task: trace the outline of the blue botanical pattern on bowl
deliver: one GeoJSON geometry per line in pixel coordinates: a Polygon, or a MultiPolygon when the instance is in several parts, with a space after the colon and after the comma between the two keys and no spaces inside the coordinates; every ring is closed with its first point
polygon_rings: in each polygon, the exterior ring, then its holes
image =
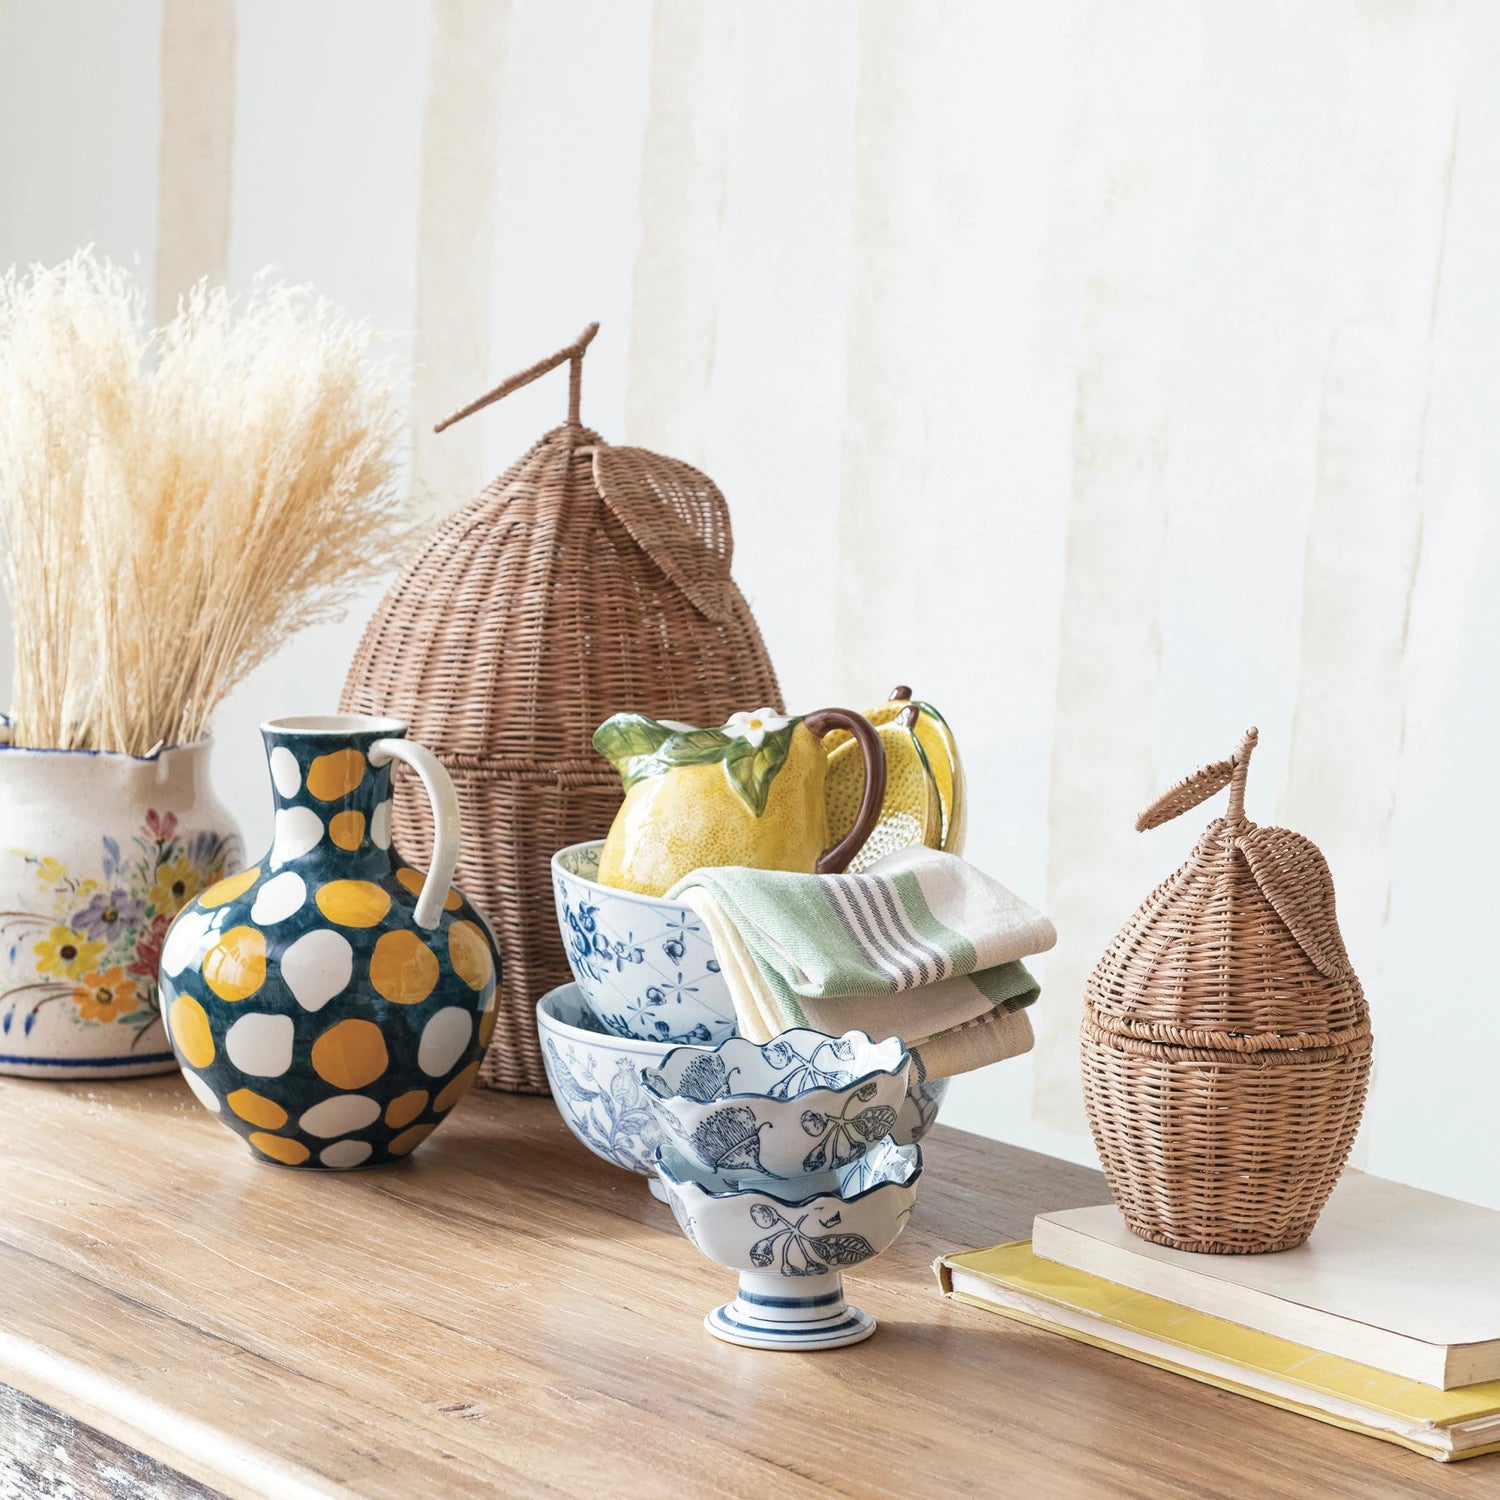
{"type": "Polygon", "coordinates": [[[902,1231],[911,1212],[923,1164],[919,1146],[899,1146],[888,1138],[876,1143],[864,1157],[839,1169],[775,1184],[753,1174],[733,1172],[705,1173],[690,1159],[665,1143],[656,1154],[656,1167],[679,1225],[703,1254],[729,1270],[791,1277],[813,1277],[855,1266],[886,1249],[902,1231]]]}
{"type": "Polygon", "coordinates": [[[940,1079],[917,1081],[914,1074],[909,1079],[908,1092],[899,1113],[893,1135],[898,1144],[919,1143],[935,1122],[942,1103],[948,1091],[951,1080],[946,1077],[940,1079]]]}
{"type": "Polygon", "coordinates": [[[611,1033],[653,1042],[710,1045],[735,1034],[734,1009],[712,945],[696,914],[681,904],[614,889],[596,882],[602,839],[561,849],[552,859],[554,893],[561,935],[574,978],[594,1015],[611,1033]]]}
{"type": "Polygon", "coordinates": [[[590,1012],[577,985],[569,984],[549,992],[537,1004],[538,1029],[545,1067],[555,1103],[574,1136],[598,1156],[615,1165],[652,1178],[654,1153],[661,1141],[661,1128],[639,1078],[643,1066],[659,1062],[674,1045],[620,1037],[604,1029],[590,1012]]]}
{"type": "Polygon", "coordinates": [[[784,1180],[844,1167],[893,1134],[906,1095],[910,1057],[899,1038],[876,1043],[861,1031],[834,1038],[810,1029],[793,1029],[762,1045],[734,1036],[711,1052],[675,1048],[657,1068],[642,1068],[642,1083],[663,1125],[700,1168],[712,1172],[737,1168],[784,1180]]]}

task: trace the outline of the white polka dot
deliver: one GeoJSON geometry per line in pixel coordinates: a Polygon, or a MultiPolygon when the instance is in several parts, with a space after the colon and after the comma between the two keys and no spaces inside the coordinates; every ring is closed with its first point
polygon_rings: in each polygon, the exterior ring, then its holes
{"type": "Polygon", "coordinates": [[[425,1025],[419,1044],[418,1063],[422,1070],[430,1076],[436,1077],[448,1072],[460,1059],[470,1044],[473,1031],[473,1018],[468,1010],[455,1006],[449,1006],[438,1011],[425,1025]]]}
{"type": "Polygon", "coordinates": [[[306,886],[301,877],[293,871],[286,871],[273,877],[262,886],[251,909],[250,918],[253,923],[267,925],[281,921],[301,908],[306,899],[306,886]]]}
{"type": "Polygon", "coordinates": [[[251,1013],[234,1022],[225,1036],[226,1052],[236,1067],[246,1074],[261,1077],[276,1077],[286,1072],[292,1060],[294,1040],[294,1024],[290,1016],[259,1013],[251,1013]]]}
{"type": "Polygon", "coordinates": [[[162,951],[160,967],[164,974],[176,976],[198,957],[198,950],[214,919],[214,913],[190,907],[180,914],[170,929],[162,951]]]}
{"type": "Polygon", "coordinates": [[[273,847],[271,853],[271,863],[280,864],[299,857],[314,848],[322,839],[324,826],[317,813],[305,806],[280,809],[275,815],[273,847]]]}
{"type": "Polygon", "coordinates": [[[290,944],[280,957],[281,976],[301,1006],[308,1011],[317,1011],[349,985],[353,968],[353,950],[347,938],[335,930],[320,928],[307,933],[290,944]]]}
{"type": "Polygon", "coordinates": [[[353,1140],[346,1140],[333,1143],[322,1150],[319,1158],[323,1165],[336,1169],[346,1169],[360,1165],[370,1157],[372,1148],[368,1142],[353,1140]]]}
{"type": "Polygon", "coordinates": [[[277,790],[283,798],[289,798],[295,795],[301,786],[301,773],[295,756],[291,750],[284,746],[277,746],[270,754],[269,761],[271,776],[277,790]]]}
{"type": "Polygon", "coordinates": [[[215,1114],[221,1112],[221,1103],[210,1087],[195,1073],[189,1070],[184,1070],[183,1075],[189,1087],[203,1105],[215,1114]]]}
{"type": "Polygon", "coordinates": [[[370,836],[375,845],[382,849],[389,849],[391,842],[391,801],[387,799],[378,804],[371,817],[370,836]]]}
{"type": "Polygon", "coordinates": [[[351,1094],[332,1097],[312,1107],[301,1116],[298,1127],[309,1134],[322,1137],[337,1136],[361,1129],[377,1120],[381,1113],[381,1106],[375,1099],[363,1095],[351,1094]]]}
{"type": "Polygon", "coordinates": [[[494,1008],[496,1001],[496,985],[492,978],[486,986],[483,995],[483,1002],[481,1008],[481,1014],[486,1013],[494,1008]]]}

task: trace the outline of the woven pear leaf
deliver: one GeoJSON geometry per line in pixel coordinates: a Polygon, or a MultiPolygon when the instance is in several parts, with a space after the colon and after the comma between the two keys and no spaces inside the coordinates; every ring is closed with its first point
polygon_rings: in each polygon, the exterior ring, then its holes
{"type": "Polygon", "coordinates": [[[1350,975],[1351,967],[1336,918],[1334,884],[1323,853],[1306,837],[1289,830],[1272,827],[1256,827],[1236,842],[1259,887],[1307,957],[1323,975],[1333,978],[1350,975]]]}
{"type": "Polygon", "coordinates": [[[724,496],[707,476],[679,460],[637,449],[600,444],[593,455],[593,477],[600,496],[631,537],[704,616],[715,622],[725,619],[731,606],[732,535],[724,496]]]}

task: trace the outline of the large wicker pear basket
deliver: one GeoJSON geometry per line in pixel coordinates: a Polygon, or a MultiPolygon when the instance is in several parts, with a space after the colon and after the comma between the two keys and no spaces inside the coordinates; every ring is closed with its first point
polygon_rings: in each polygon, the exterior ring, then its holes
{"type": "Polygon", "coordinates": [[[1322,854],[1307,838],[1283,829],[1258,827],[1244,815],[1245,779],[1257,732],[1251,729],[1233,757],[1209,766],[1175,786],[1142,813],[1136,826],[1143,831],[1169,821],[1229,785],[1228,814],[1211,822],[1186,863],[1151,894],[1108,948],[1089,980],[1082,1034],[1083,1083],[1089,1121],[1113,1194],[1131,1230],[1146,1240],[1194,1252],[1249,1253],[1288,1249],[1306,1240],[1343,1167],[1359,1123],[1372,1059],[1367,1005],[1337,928],[1332,879],[1322,854]]]}
{"type": "MultiPolygon", "coordinates": [[[[550,858],[559,848],[605,835],[622,798],[619,775],[589,743],[596,726],[617,711],[716,725],[737,709],[781,706],[779,686],[756,623],[730,575],[732,536],[725,498],[707,477],[684,463],[636,448],[611,446],[579,422],[582,356],[598,327],[592,324],[573,344],[522,372],[440,424],[438,431],[566,362],[570,367],[569,416],[480,494],[438,526],[387,595],[366,630],[344,686],[345,711],[396,716],[441,759],[456,784],[464,822],[457,882],[485,913],[499,936],[503,962],[497,1026],[479,1081],[515,1091],[547,1092],[533,1006],[545,991],[570,979],[553,905],[550,858]]],[[[411,780],[397,778],[393,838],[406,857],[426,862],[433,837],[428,800],[411,780]]]]}

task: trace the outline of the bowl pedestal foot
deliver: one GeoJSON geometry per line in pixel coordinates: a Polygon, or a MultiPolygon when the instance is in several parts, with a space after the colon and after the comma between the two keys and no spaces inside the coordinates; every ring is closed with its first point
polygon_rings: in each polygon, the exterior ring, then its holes
{"type": "Polygon", "coordinates": [[[753,1348],[809,1351],[836,1348],[860,1342],[875,1332],[876,1320],[844,1300],[841,1276],[835,1271],[817,1277],[793,1278],[767,1273],[745,1273],[740,1276],[738,1296],[706,1315],[705,1326],[712,1335],[730,1343],[753,1348]]]}

